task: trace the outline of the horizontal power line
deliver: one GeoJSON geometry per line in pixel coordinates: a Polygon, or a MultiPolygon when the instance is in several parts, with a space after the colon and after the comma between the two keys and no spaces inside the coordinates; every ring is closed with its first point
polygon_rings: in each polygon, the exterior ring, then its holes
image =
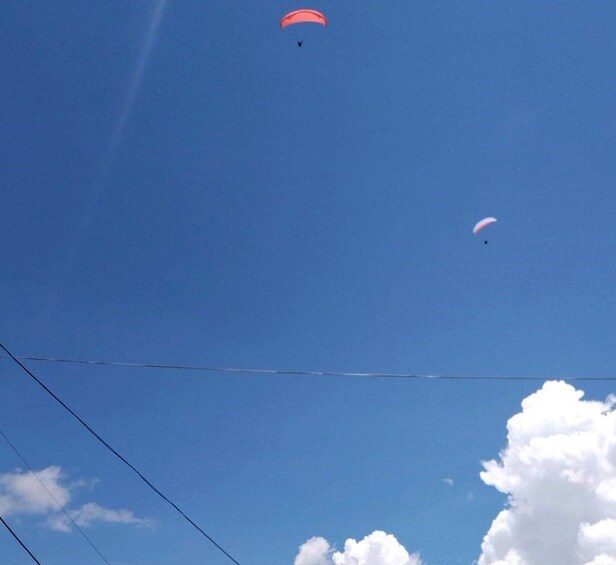
{"type": "MultiPolygon", "coordinates": [[[[616,376],[582,376],[560,377],[522,376],[458,375],[443,375],[378,372],[352,372],[318,371],[262,368],[245,368],[176,364],[148,363],[102,360],[93,360],[70,358],[60,358],[33,356],[15,356],[16,359],[27,361],[72,364],[124,367],[169,370],[178,370],[202,372],[212,372],[271,375],[300,376],[316,376],[366,378],[406,379],[423,380],[480,380],[503,381],[542,381],[551,380],[574,381],[616,381],[616,376]]],[[[5,354],[0,357],[9,358],[5,354]]]]}

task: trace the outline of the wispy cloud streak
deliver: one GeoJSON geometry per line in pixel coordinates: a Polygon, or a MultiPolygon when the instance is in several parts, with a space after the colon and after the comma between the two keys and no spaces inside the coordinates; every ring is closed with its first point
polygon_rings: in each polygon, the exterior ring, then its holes
{"type": "Polygon", "coordinates": [[[72,237],[64,258],[64,265],[52,295],[52,299],[47,312],[52,316],[60,299],[59,295],[68,275],[80,252],[84,239],[84,235],[91,223],[96,210],[109,182],[117,155],[120,148],[148,66],[163,18],[170,0],[156,0],[145,38],[127,89],[118,119],[113,129],[98,170],[93,180],[89,196],[80,215],[80,219],[72,237]]]}

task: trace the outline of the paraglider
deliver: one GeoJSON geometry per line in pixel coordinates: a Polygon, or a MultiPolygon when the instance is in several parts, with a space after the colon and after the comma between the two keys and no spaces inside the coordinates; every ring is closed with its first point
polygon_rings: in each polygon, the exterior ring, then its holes
{"type": "MultiPolygon", "coordinates": [[[[488,226],[492,224],[497,222],[497,219],[493,217],[487,217],[477,222],[472,231],[473,235],[475,235],[488,226]]],[[[484,244],[487,245],[488,239],[484,240],[484,244]]]]}
{"type": "Polygon", "coordinates": [[[291,25],[302,23],[316,23],[325,26],[329,24],[324,14],[318,11],[309,9],[301,9],[289,13],[284,16],[283,17],[280,22],[280,27],[283,29],[291,25]]]}
{"type": "MultiPolygon", "coordinates": [[[[302,23],[315,23],[327,27],[328,25],[328,21],[325,15],[317,10],[307,9],[301,9],[286,14],[281,19],[280,24],[281,30],[289,26],[302,23]]],[[[303,40],[298,40],[297,44],[300,49],[303,45],[303,40]]]]}

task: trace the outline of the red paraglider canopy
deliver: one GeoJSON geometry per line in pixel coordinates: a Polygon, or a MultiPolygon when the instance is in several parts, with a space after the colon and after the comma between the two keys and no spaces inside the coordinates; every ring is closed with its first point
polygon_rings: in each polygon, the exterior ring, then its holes
{"type": "Polygon", "coordinates": [[[280,27],[283,29],[290,25],[301,23],[316,23],[327,27],[328,21],[324,14],[318,11],[309,9],[300,9],[287,14],[280,20],[280,27]]]}

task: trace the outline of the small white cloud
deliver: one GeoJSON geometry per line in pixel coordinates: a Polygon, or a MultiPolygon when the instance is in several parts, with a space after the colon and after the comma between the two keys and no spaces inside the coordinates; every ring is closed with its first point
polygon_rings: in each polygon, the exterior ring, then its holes
{"type": "Polygon", "coordinates": [[[50,492],[57,501],[64,506],[71,501],[71,491],[59,483],[62,478],[62,469],[57,466],[51,466],[36,472],[36,476],[29,472],[22,472],[18,469],[13,473],[0,474],[0,514],[9,515],[18,513],[33,514],[43,514],[57,510],[58,506],[49,493],[50,492]]]}
{"type": "Polygon", "coordinates": [[[445,478],[441,480],[449,486],[449,487],[453,487],[454,483],[453,479],[449,478],[445,478]]]}
{"type": "Polygon", "coordinates": [[[81,480],[73,481],[67,486],[61,483],[65,477],[60,466],[50,466],[43,470],[31,472],[23,472],[19,469],[10,473],[0,474],[0,515],[33,515],[46,516],[48,525],[53,529],[59,531],[70,531],[72,526],[71,521],[57,504],[62,506],[79,527],[87,527],[96,522],[130,524],[140,526],[151,526],[153,521],[135,517],[131,511],[126,509],[116,510],[105,508],[94,502],[87,503],[78,508],[73,509],[67,508],[73,497],[73,491],[86,486],[93,486],[97,480],[81,480]]]}
{"type": "Polygon", "coordinates": [[[345,542],[344,552],[337,552],[332,555],[334,565],[421,565],[421,561],[418,554],[410,555],[406,549],[401,545],[393,535],[380,531],[375,531],[360,541],[349,539],[345,542]]]}
{"type": "Polygon", "coordinates": [[[343,551],[332,551],[328,542],[324,538],[316,537],[312,538],[302,545],[295,561],[295,565],[423,565],[418,554],[410,554],[398,541],[393,535],[377,530],[365,537],[360,541],[351,538],[346,540],[343,551]]]}
{"type": "Polygon", "coordinates": [[[485,461],[481,479],[508,496],[508,507],[497,515],[483,541],[479,565],[522,565],[551,563],[581,565],[616,565],[616,431],[616,413],[613,399],[603,402],[583,400],[583,392],[564,382],[546,382],[540,390],[523,400],[522,411],[508,420],[508,444],[497,460],[485,461]]]}
{"type": "Polygon", "coordinates": [[[90,491],[94,490],[95,486],[101,481],[97,478],[92,478],[88,479],[80,478],[81,479],[74,480],[70,483],[68,487],[71,491],[77,489],[82,488],[86,489],[90,491]]]}
{"type": "MultiPolygon", "coordinates": [[[[138,518],[134,516],[133,512],[125,509],[118,510],[114,510],[102,507],[96,503],[86,503],[79,508],[66,511],[75,523],[82,528],[90,527],[95,522],[109,523],[130,524],[140,526],[153,526],[153,521],[146,519],[138,518]]],[[[50,526],[54,529],[60,531],[70,531],[72,526],[70,519],[63,513],[50,517],[50,526]]]]}

